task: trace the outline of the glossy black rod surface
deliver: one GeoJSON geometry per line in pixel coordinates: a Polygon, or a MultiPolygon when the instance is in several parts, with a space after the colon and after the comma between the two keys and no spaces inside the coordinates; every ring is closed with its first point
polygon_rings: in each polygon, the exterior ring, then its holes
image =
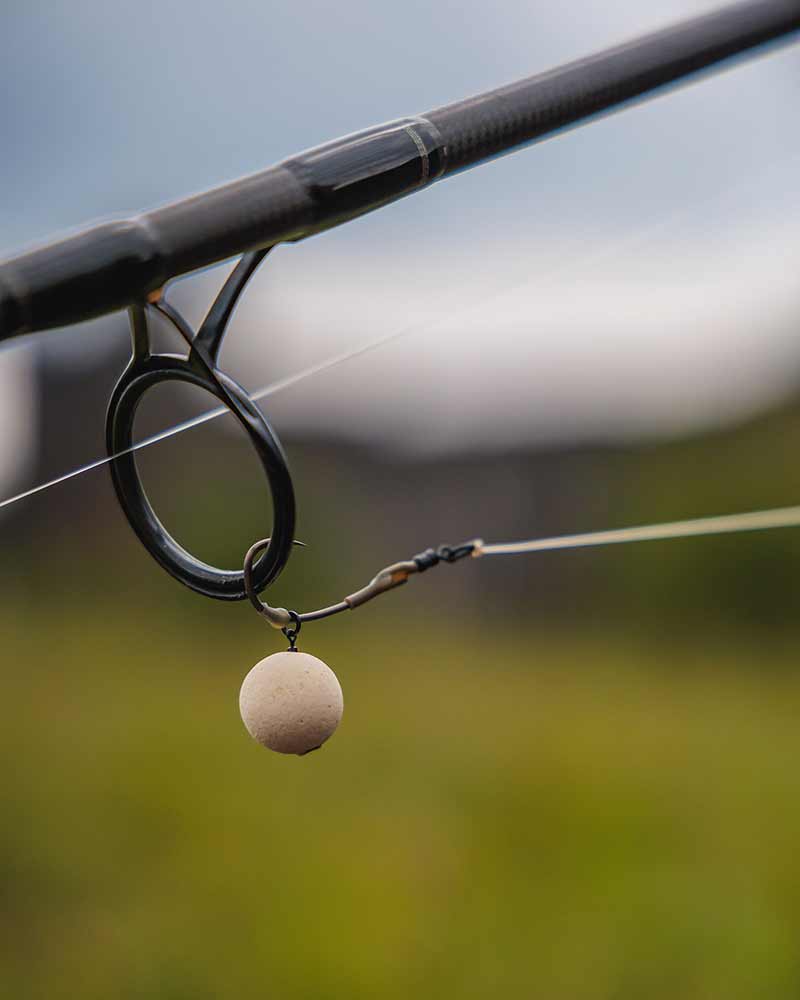
{"type": "Polygon", "coordinates": [[[139,302],[171,278],[247,251],[303,238],[349,220],[423,188],[439,178],[474,165],[651,92],[800,29],[800,0],[746,0],[519,82],[414,117],[387,123],[309,150],[258,173],[207,192],[122,221],[108,222],[0,263],[0,339],[81,321],[139,302]]]}

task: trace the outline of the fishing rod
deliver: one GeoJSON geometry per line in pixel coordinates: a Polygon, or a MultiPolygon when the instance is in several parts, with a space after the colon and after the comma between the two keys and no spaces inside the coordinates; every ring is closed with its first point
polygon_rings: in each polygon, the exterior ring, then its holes
{"type": "Polygon", "coordinates": [[[800,0],[746,0],[513,84],[422,114],[373,127],[299,154],[261,172],[201,194],[127,219],[104,223],[0,263],[0,341],[77,322],[125,308],[130,312],[133,355],[111,395],[106,422],[106,444],[115,492],[132,527],[152,556],[177,579],[200,594],[224,600],[249,599],[259,613],[288,638],[290,650],[264,658],[246,677],[240,693],[240,711],[253,737],[280,752],[304,754],[320,746],[336,728],[342,711],[341,689],[334,674],[322,661],[296,650],[301,625],[354,609],[436,565],[473,557],[800,525],[800,507],[549,539],[487,544],[480,540],[429,550],[382,570],[367,586],[334,605],[302,614],[265,604],[257,595],[281,573],[295,544],[295,497],[287,461],[280,441],[251,395],[217,366],[222,340],[241,294],[268,252],[279,243],[297,241],[341,224],[430,186],[433,182],[586,121],[800,31],[800,0]],[[272,534],[249,548],[242,571],[225,571],[198,560],[169,535],[150,505],[138,475],[133,438],[134,415],[145,392],[166,379],[185,382],[209,391],[230,411],[248,435],[264,469],[273,500],[272,534]],[[170,279],[242,254],[196,332],[163,295],[170,279]],[[187,344],[189,355],[157,354],[151,350],[151,322],[156,319],[170,323],[187,344]]]}
{"type": "Polygon", "coordinates": [[[436,181],[540,139],[800,30],[800,0],[747,0],[664,29],[538,75],[413,117],[381,124],[308,150],[251,176],[131,218],[105,223],[0,263],[0,339],[78,322],[141,302],[173,278],[242,253],[306,237],[341,224],[425,188],[436,181]]]}

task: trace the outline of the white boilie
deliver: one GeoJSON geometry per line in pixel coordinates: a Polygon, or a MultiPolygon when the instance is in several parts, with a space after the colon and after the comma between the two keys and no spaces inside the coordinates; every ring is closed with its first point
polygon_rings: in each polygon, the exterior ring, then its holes
{"type": "Polygon", "coordinates": [[[252,737],[264,746],[280,753],[302,755],[320,747],[336,730],[343,714],[343,696],[337,677],[324,662],[306,652],[284,651],[270,655],[255,665],[244,679],[239,696],[240,713],[245,726],[252,737]]]}

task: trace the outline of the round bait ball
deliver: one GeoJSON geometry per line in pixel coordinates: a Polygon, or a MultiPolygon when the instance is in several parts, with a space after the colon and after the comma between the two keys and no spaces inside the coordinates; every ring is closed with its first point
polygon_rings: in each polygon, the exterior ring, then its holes
{"type": "Polygon", "coordinates": [[[323,661],[307,653],[284,651],[270,655],[255,665],[244,679],[239,696],[240,715],[250,735],[265,747],[281,753],[302,755],[320,747],[336,730],[343,714],[343,696],[337,677],[323,661]]]}

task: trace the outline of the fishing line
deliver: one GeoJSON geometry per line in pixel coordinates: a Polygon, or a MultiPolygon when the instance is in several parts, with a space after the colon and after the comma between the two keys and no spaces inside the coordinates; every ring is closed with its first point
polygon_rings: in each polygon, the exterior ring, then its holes
{"type": "Polygon", "coordinates": [[[476,543],[473,556],[509,555],[597,546],[735,533],[800,526],[800,505],[752,512],[707,517],[655,524],[506,543],[476,543]]]}
{"type": "MultiPolygon", "coordinates": [[[[92,460],[70,471],[0,501],[0,509],[11,505],[89,472],[107,465],[119,458],[133,453],[209,422],[230,412],[226,406],[218,406],[147,437],[131,446],[104,457],[92,460]]],[[[249,395],[250,401],[257,402],[294,385],[312,376],[327,371],[349,360],[365,354],[383,345],[417,331],[419,327],[410,328],[406,328],[367,342],[350,351],[344,352],[319,362],[264,387],[249,395]]]]}
{"type": "MultiPolygon", "coordinates": [[[[539,281],[546,285],[567,273],[614,257],[676,227],[687,218],[696,215],[698,204],[684,207],[597,250],[582,256],[565,258],[536,277],[506,284],[499,288],[426,323],[418,321],[411,325],[367,341],[350,350],[341,352],[267,385],[248,395],[252,401],[258,402],[316,375],[323,373],[389,344],[427,330],[433,330],[480,307],[539,281]]],[[[90,461],[67,472],[10,496],[0,501],[0,510],[109,464],[116,459],[159,443],[184,432],[199,427],[228,413],[228,407],[218,406],[150,435],[130,447],[90,461]]],[[[774,163],[754,178],[750,177],[720,190],[701,204],[706,208],[719,204],[750,191],[763,191],[772,177],[800,160],[800,153],[774,163]]]]}

